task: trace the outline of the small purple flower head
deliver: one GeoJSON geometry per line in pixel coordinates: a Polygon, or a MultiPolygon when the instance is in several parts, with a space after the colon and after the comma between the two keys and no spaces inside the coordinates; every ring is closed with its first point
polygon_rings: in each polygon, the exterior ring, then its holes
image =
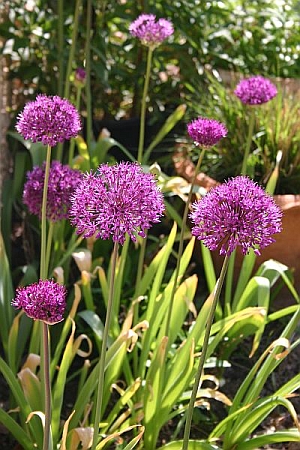
{"type": "Polygon", "coordinates": [[[234,92],[237,97],[245,104],[252,105],[259,105],[265,103],[269,101],[277,95],[277,88],[270,80],[265,78],[261,76],[255,76],[250,78],[242,80],[239,82],[234,92]]]}
{"type": "Polygon", "coordinates": [[[187,125],[187,129],[188,133],[193,140],[196,145],[203,147],[210,147],[214,145],[221,139],[226,136],[228,131],[225,125],[217,120],[200,117],[191,122],[187,125]]]}
{"type": "Polygon", "coordinates": [[[220,255],[229,255],[240,245],[243,254],[247,254],[251,248],[259,255],[260,253],[259,249],[263,249],[276,240],[272,236],[276,233],[280,232],[282,228],[281,224],[282,214],[281,210],[275,203],[272,197],[267,194],[264,190],[248,177],[244,176],[238,176],[214,188],[200,200],[192,205],[193,210],[190,216],[192,223],[196,225],[192,229],[192,234],[203,241],[204,245],[211,250],[215,250],[219,249],[220,255]]]}
{"type": "MultiPolygon", "coordinates": [[[[71,195],[82,178],[82,174],[80,171],[72,169],[68,165],[63,165],[57,161],[53,161],[49,171],[49,176],[47,196],[47,207],[46,216],[50,221],[55,222],[69,217],[69,209],[71,205],[70,200],[71,195]]],[[[27,173],[27,180],[24,186],[23,197],[23,202],[28,208],[31,214],[41,217],[42,202],[45,173],[45,162],[42,167],[37,166],[33,168],[33,170],[27,173]]]]}
{"type": "Polygon", "coordinates": [[[150,47],[153,49],[158,46],[167,38],[173,34],[174,30],[172,23],[168,20],[163,18],[156,20],[156,16],[153,14],[141,14],[136,20],[132,22],[129,28],[131,35],[140,39],[143,45],[150,47]]]}
{"type": "Polygon", "coordinates": [[[58,96],[54,96],[38,95],[35,101],[28,102],[21,113],[19,114],[16,129],[24,138],[35,142],[40,142],[45,145],[55,146],[56,144],[77,136],[81,128],[81,123],[78,111],[67,99],[63,99],[58,96]]]}
{"type": "Polygon", "coordinates": [[[150,173],[144,173],[142,167],[137,163],[122,162],[111,166],[104,164],[100,165],[96,172],[86,174],[71,198],[72,205],[70,211],[71,223],[77,227],[77,233],[89,237],[94,236],[98,238],[107,239],[112,236],[113,241],[124,245],[126,232],[134,242],[137,234],[145,238],[145,231],[150,228],[152,223],[158,223],[164,209],[163,197],[156,185],[154,176],[150,173]]]}
{"type": "Polygon", "coordinates": [[[12,302],[12,306],[18,309],[23,309],[27,316],[35,320],[40,320],[50,325],[57,323],[62,321],[66,306],[66,288],[52,280],[40,280],[40,281],[25,287],[21,287],[17,288],[15,298],[12,302]]]}
{"type": "Polygon", "coordinates": [[[78,67],[75,72],[75,83],[80,86],[84,86],[86,79],[86,72],[84,68],[78,67]]]}

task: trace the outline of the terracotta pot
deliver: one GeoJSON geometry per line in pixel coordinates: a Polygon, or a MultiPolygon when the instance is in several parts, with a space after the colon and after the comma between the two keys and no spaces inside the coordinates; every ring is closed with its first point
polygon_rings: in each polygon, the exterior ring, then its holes
{"type": "MultiPolygon", "coordinates": [[[[261,263],[267,260],[272,259],[276,260],[286,265],[293,271],[295,283],[295,287],[299,292],[300,288],[300,195],[287,195],[275,195],[274,199],[283,212],[283,218],[282,222],[283,228],[282,232],[275,236],[276,241],[261,252],[261,256],[257,257],[254,272],[259,267],[261,263]]],[[[193,180],[195,167],[193,163],[184,155],[179,153],[174,156],[174,165],[177,173],[189,181],[193,180]]],[[[202,173],[197,176],[196,184],[208,189],[220,184],[216,181],[202,173]]],[[[212,252],[214,262],[217,274],[220,271],[223,259],[217,252],[212,252]]],[[[241,252],[237,251],[235,265],[237,274],[242,262],[243,256],[241,252]]]]}

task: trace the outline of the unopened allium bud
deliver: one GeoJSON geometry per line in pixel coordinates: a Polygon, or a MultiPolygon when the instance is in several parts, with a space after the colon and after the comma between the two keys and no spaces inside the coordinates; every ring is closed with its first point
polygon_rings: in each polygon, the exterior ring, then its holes
{"type": "Polygon", "coordinates": [[[75,76],[74,81],[75,85],[78,86],[82,87],[85,85],[86,77],[86,72],[84,68],[78,67],[75,72],[75,76]]]}

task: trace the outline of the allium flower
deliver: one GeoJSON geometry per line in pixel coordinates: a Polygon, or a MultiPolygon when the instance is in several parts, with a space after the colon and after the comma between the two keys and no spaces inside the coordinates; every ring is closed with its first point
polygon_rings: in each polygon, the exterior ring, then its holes
{"type": "Polygon", "coordinates": [[[56,144],[77,136],[81,128],[81,123],[79,115],[76,109],[69,101],[58,96],[54,96],[38,95],[35,101],[29,102],[25,105],[23,111],[19,114],[16,129],[25,139],[29,139],[33,142],[40,142],[45,145],[55,146],[56,144]]]}
{"type": "Polygon", "coordinates": [[[237,86],[234,92],[237,97],[245,104],[252,105],[259,105],[265,103],[269,101],[277,95],[277,89],[275,85],[269,80],[261,76],[255,76],[250,78],[240,81],[237,86]]]}
{"type": "Polygon", "coordinates": [[[80,86],[84,86],[86,79],[86,72],[84,68],[78,67],[75,72],[75,84],[79,85],[80,86]]]}
{"type": "Polygon", "coordinates": [[[136,234],[145,237],[145,231],[150,228],[152,223],[158,223],[164,209],[163,197],[156,185],[154,176],[149,173],[144,173],[140,164],[123,162],[112,166],[101,164],[95,173],[87,173],[71,198],[72,205],[70,211],[71,223],[77,227],[77,233],[89,237],[93,236],[97,238],[108,239],[111,235],[114,242],[124,244],[127,232],[133,241],[136,241],[136,234]]]}
{"type": "Polygon", "coordinates": [[[77,80],[82,82],[85,81],[86,77],[86,73],[85,69],[84,69],[80,67],[78,67],[75,72],[75,77],[77,80]]]}
{"type": "Polygon", "coordinates": [[[174,30],[172,23],[168,20],[163,18],[156,20],[156,16],[153,14],[141,14],[136,20],[131,23],[129,30],[132,36],[136,37],[141,40],[142,44],[149,47],[154,48],[158,46],[167,38],[173,34],[174,30]]]}
{"type": "Polygon", "coordinates": [[[52,280],[40,280],[40,281],[25,287],[19,287],[16,291],[16,296],[11,305],[18,309],[23,309],[27,316],[33,319],[42,321],[51,325],[62,321],[66,305],[66,288],[52,280]]]}
{"type": "Polygon", "coordinates": [[[225,125],[217,120],[200,117],[190,122],[187,126],[187,130],[190,137],[194,140],[195,144],[204,147],[209,147],[214,145],[222,138],[226,136],[228,131],[225,125]]]}
{"type": "Polygon", "coordinates": [[[253,181],[245,176],[239,176],[229,180],[213,189],[200,200],[192,205],[193,210],[189,217],[195,225],[192,229],[192,234],[203,241],[204,245],[211,250],[219,249],[220,254],[225,255],[229,255],[240,245],[244,255],[252,248],[257,255],[261,254],[259,250],[264,248],[275,241],[272,235],[281,231],[281,225],[282,213],[279,207],[275,203],[272,197],[267,194],[264,190],[253,181]]]}
{"type": "MultiPolygon", "coordinates": [[[[82,178],[82,174],[80,171],[72,169],[68,165],[63,165],[57,161],[53,161],[49,171],[49,176],[47,196],[47,204],[46,217],[53,222],[68,218],[69,216],[68,212],[71,204],[69,198],[82,178]]],[[[27,173],[27,180],[24,186],[23,197],[23,202],[28,208],[31,214],[41,217],[43,190],[45,175],[45,162],[42,167],[35,166],[33,170],[27,173]]]]}

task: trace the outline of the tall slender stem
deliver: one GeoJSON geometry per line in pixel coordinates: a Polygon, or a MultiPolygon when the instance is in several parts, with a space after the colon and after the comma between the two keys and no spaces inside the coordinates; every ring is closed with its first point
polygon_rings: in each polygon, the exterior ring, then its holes
{"type": "Polygon", "coordinates": [[[207,322],[205,332],[199,364],[197,371],[189,404],[188,408],[184,433],[182,450],[188,450],[188,445],[191,427],[193,412],[198,390],[199,390],[201,378],[202,373],[206,358],[210,333],[214,318],[216,308],[224,281],[228,266],[229,256],[226,255],[223,263],[220,275],[215,287],[215,291],[213,295],[212,303],[207,322]]]}
{"type": "Polygon", "coordinates": [[[58,68],[59,66],[58,75],[58,96],[62,96],[63,91],[64,69],[64,60],[63,56],[64,52],[64,0],[58,0],[58,30],[57,28],[58,36],[58,68]]]}
{"type": "Polygon", "coordinates": [[[250,111],[249,124],[248,134],[246,142],[246,144],[243,161],[241,171],[241,175],[247,175],[247,170],[248,160],[250,152],[253,135],[254,128],[255,122],[255,110],[253,107],[250,111]]]}
{"type": "MultiPolygon", "coordinates": [[[[69,151],[68,165],[71,167],[73,166],[73,162],[75,145],[75,140],[73,137],[70,142],[69,151]]],[[[79,111],[80,109],[80,103],[82,88],[81,86],[78,86],[76,96],[76,103],[75,105],[77,110],[79,111]]]]}
{"type": "MultiPolygon", "coordinates": [[[[43,441],[43,450],[47,450],[52,448],[50,440],[51,412],[51,388],[49,371],[50,369],[50,359],[48,325],[43,322],[41,332],[41,379],[43,387],[45,421],[43,441]]],[[[47,149],[44,184],[42,202],[41,221],[41,244],[40,267],[40,279],[45,280],[47,277],[47,247],[46,243],[47,239],[47,219],[46,215],[47,209],[47,196],[51,156],[51,148],[48,144],[47,149]]]]}
{"type": "Polygon", "coordinates": [[[51,148],[48,144],[47,149],[46,162],[44,183],[42,203],[41,220],[41,244],[40,267],[40,279],[47,279],[46,256],[46,251],[47,229],[47,219],[46,215],[47,207],[47,195],[49,176],[51,156],[51,148]]]}
{"type": "Polygon", "coordinates": [[[51,253],[51,249],[53,236],[54,226],[54,222],[52,221],[50,221],[48,230],[47,243],[45,259],[45,270],[47,275],[48,277],[50,260],[51,253]]]}
{"type": "Polygon", "coordinates": [[[193,192],[196,181],[205,152],[206,148],[202,148],[201,152],[199,156],[190,188],[184,210],[181,230],[180,235],[179,246],[178,250],[176,266],[174,283],[173,283],[168,312],[167,318],[166,322],[165,335],[168,336],[169,332],[171,318],[174,301],[175,293],[178,285],[181,259],[183,253],[184,237],[187,222],[187,218],[193,192]]]}
{"type": "Polygon", "coordinates": [[[136,298],[139,294],[139,285],[142,278],[145,255],[146,248],[147,236],[144,239],[143,237],[140,249],[138,264],[136,282],[134,298],[136,298]]]}
{"type": "Polygon", "coordinates": [[[43,356],[43,372],[44,392],[45,392],[44,396],[45,424],[44,428],[43,445],[43,450],[47,450],[52,448],[50,440],[51,414],[51,394],[50,371],[50,353],[49,332],[48,325],[44,322],[42,322],[42,334],[43,356]]]}
{"type": "MultiPolygon", "coordinates": [[[[66,71],[64,92],[63,94],[65,98],[69,98],[70,92],[70,77],[72,70],[72,66],[74,59],[76,48],[76,43],[77,39],[78,31],[79,18],[81,9],[81,0],[76,0],[74,15],[72,35],[71,38],[71,46],[70,46],[68,62],[66,71]]],[[[62,160],[63,143],[59,143],[57,147],[56,159],[60,161],[62,160]]]]}
{"type": "MultiPolygon", "coordinates": [[[[147,239],[147,235],[142,241],[139,254],[137,273],[135,289],[134,296],[133,298],[136,299],[138,298],[140,290],[140,284],[142,277],[143,273],[143,269],[145,257],[147,239]]],[[[138,367],[138,349],[136,345],[133,350],[133,369],[135,374],[137,373],[138,367]]],[[[133,308],[134,308],[133,315],[133,323],[137,325],[138,321],[139,304],[137,300],[133,308]]]]}
{"type": "Polygon", "coordinates": [[[70,77],[72,70],[72,65],[74,61],[75,54],[76,48],[76,44],[78,32],[79,19],[81,8],[81,0],[76,0],[74,15],[73,23],[73,27],[71,39],[71,46],[70,46],[68,62],[67,66],[65,83],[64,96],[65,98],[69,98],[70,90],[70,77]]]}
{"type": "Polygon", "coordinates": [[[86,80],[85,84],[86,104],[87,115],[86,124],[86,136],[87,148],[90,155],[91,149],[91,144],[93,135],[92,124],[92,101],[90,80],[91,68],[91,31],[92,9],[92,0],[87,0],[87,8],[86,15],[87,13],[86,32],[86,43],[85,47],[86,67],[86,80]]]}
{"type": "Polygon", "coordinates": [[[98,369],[98,384],[96,401],[95,408],[96,414],[95,412],[94,430],[92,446],[92,450],[95,450],[97,443],[99,431],[99,426],[101,417],[102,409],[103,392],[104,384],[105,362],[109,331],[111,322],[113,306],[114,292],[114,287],[116,267],[117,258],[118,254],[118,243],[115,241],[112,256],[111,269],[109,285],[109,292],[107,308],[105,324],[103,332],[103,336],[102,343],[100,359],[98,369]]]}
{"type": "Polygon", "coordinates": [[[147,102],[147,98],[149,86],[151,66],[152,61],[153,49],[149,48],[147,57],[147,61],[145,77],[142,100],[141,104],[140,127],[138,153],[137,161],[142,164],[143,159],[143,155],[145,136],[146,109],[147,102]]]}

